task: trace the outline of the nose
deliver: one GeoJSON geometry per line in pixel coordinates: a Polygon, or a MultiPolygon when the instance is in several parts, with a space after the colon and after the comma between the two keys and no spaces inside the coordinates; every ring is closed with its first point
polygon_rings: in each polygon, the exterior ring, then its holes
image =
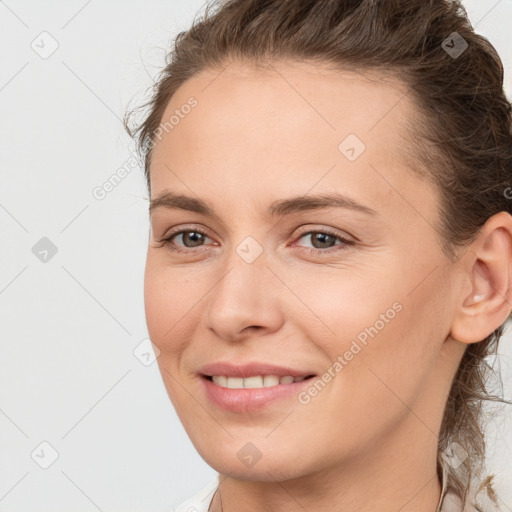
{"type": "Polygon", "coordinates": [[[278,281],[267,265],[266,259],[262,253],[255,261],[248,263],[234,251],[226,260],[221,277],[213,287],[207,297],[207,303],[204,319],[207,328],[214,332],[218,336],[229,341],[238,341],[245,337],[257,335],[261,336],[279,330],[283,322],[283,308],[279,298],[281,292],[278,281]]]}

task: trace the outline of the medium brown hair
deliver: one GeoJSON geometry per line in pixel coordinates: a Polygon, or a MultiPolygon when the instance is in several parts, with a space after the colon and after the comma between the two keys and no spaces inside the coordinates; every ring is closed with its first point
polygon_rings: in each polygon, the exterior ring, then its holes
{"type": "MultiPolygon", "coordinates": [[[[464,248],[475,239],[486,220],[502,210],[512,213],[510,200],[505,192],[512,182],[512,139],[511,106],[503,89],[504,69],[498,53],[486,38],[475,33],[464,8],[459,2],[447,0],[234,0],[217,1],[207,4],[203,17],[195,20],[189,29],[178,34],[167,56],[166,64],[153,87],[151,100],[138,109],[150,109],[142,123],[130,129],[130,119],[136,109],[125,116],[125,128],[136,140],[141,153],[149,191],[151,155],[165,108],[180,85],[203,70],[223,69],[230,60],[241,59],[262,62],[280,59],[309,61],[332,65],[336,68],[381,73],[395,77],[405,84],[416,108],[415,119],[410,121],[410,139],[406,150],[412,169],[437,187],[441,198],[436,229],[444,253],[453,259],[456,248],[464,248]]],[[[438,463],[455,441],[468,455],[456,471],[448,465],[449,486],[465,503],[471,480],[482,473],[485,453],[484,422],[489,418],[482,406],[484,400],[503,400],[489,393],[488,378],[495,373],[488,359],[495,351],[509,319],[483,340],[467,347],[449,393],[439,436],[438,463]]],[[[491,498],[493,493],[489,477],[485,482],[491,498]]]]}

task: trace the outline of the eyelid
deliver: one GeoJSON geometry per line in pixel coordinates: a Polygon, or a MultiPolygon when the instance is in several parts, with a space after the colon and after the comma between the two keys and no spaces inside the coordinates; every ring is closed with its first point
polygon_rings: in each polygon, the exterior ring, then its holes
{"type": "Polygon", "coordinates": [[[184,232],[197,232],[202,234],[206,236],[211,239],[207,232],[207,229],[199,225],[195,224],[185,224],[183,225],[179,225],[169,229],[160,237],[160,240],[163,240],[175,235],[180,234],[184,232]]]}
{"type": "Polygon", "coordinates": [[[303,228],[305,229],[298,228],[299,232],[294,237],[299,238],[306,234],[319,232],[324,233],[349,241],[355,242],[359,241],[357,238],[345,232],[340,232],[334,228],[326,226],[314,226],[308,225],[303,228]]]}

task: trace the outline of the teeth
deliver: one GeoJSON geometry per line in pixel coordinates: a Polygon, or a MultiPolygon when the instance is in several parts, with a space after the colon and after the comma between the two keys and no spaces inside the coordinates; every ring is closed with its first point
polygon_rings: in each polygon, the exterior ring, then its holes
{"type": "Polygon", "coordinates": [[[279,384],[290,384],[294,382],[304,381],[305,377],[284,376],[280,377],[276,375],[266,375],[264,376],[252,376],[247,378],[219,376],[212,376],[212,379],[215,384],[228,388],[233,389],[254,388],[258,388],[275,386],[279,384]]]}

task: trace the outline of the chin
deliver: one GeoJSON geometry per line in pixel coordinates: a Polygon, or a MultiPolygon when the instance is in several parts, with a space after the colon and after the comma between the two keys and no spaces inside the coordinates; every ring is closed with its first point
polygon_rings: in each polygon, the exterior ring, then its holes
{"type": "MultiPolygon", "coordinates": [[[[304,440],[298,440],[292,443],[288,435],[288,444],[284,447],[282,443],[276,439],[274,444],[270,438],[264,439],[271,430],[266,429],[262,437],[253,436],[253,441],[247,441],[252,438],[248,435],[240,438],[219,439],[212,442],[211,438],[200,443],[194,442],[194,446],[205,462],[217,472],[238,480],[271,482],[288,480],[301,477],[318,470],[313,459],[311,464],[306,464],[304,460],[304,454],[299,447],[304,445],[304,440]]],[[[321,459],[317,463],[321,463],[321,459]]]]}

